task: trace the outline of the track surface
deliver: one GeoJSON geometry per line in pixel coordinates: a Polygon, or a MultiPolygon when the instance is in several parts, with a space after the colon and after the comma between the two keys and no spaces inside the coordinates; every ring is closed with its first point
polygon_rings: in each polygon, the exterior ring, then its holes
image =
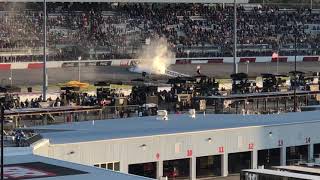
{"type": "MultiPolygon", "coordinates": [[[[231,76],[229,75],[233,73],[233,64],[202,64],[204,65],[199,64],[201,68],[201,73],[206,75],[218,77],[216,78],[228,78],[231,76]]],[[[248,64],[248,68],[249,76],[254,77],[258,76],[262,73],[276,73],[277,71],[277,63],[272,63],[268,62],[270,63],[254,63],[248,64]]],[[[319,72],[320,70],[320,62],[297,62],[297,70],[299,71],[308,72],[312,71],[313,72],[319,72]]],[[[172,66],[172,70],[188,74],[195,74],[198,65],[190,64],[186,64],[188,65],[176,65],[172,66]]],[[[294,70],[294,63],[279,63],[278,69],[280,74],[286,74],[289,72],[294,70]]],[[[244,63],[240,63],[238,69],[239,72],[247,72],[247,65],[244,63]]]]}
{"type": "MultiPolygon", "coordinates": [[[[129,81],[135,78],[141,77],[141,75],[137,73],[128,72],[127,68],[121,67],[100,66],[100,67],[93,66],[91,67],[81,67],[81,81],[89,82],[93,82],[101,80],[106,80],[115,79],[125,81],[129,81]]],[[[42,69],[25,69],[23,70],[13,70],[13,85],[20,85],[27,86],[40,85],[42,82],[42,69]]],[[[54,84],[78,79],[78,67],[66,67],[64,68],[56,68],[48,69],[48,84],[54,84]]],[[[210,76],[214,76],[218,78],[228,78],[233,70],[233,64],[200,64],[201,69],[201,73],[210,76]]],[[[276,73],[277,67],[277,63],[253,63],[248,65],[249,76],[256,76],[262,73],[276,73]]],[[[314,72],[320,72],[320,62],[297,62],[297,70],[305,72],[313,71],[314,72]]],[[[186,74],[192,75],[196,74],[197,64],[188,64],[184,65],[173,65],[169,67],[169,69],[186,74]]],[[[279,63],[279,73],[283,73],[285,74],[290,71],[294,70],[294,63],[279,63]]],[[[0,70],[0,84],[9,84],[10,71],[6,70],[0,70]]],[[[247,64],[239,64],[239,72],[247,72],[247,64]]]]}

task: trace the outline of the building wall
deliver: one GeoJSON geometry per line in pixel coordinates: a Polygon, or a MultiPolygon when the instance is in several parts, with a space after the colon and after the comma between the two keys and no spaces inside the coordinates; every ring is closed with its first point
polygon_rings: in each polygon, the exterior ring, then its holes
{"type": "Polygon", "coordinates": [[[38,154],[58,159],[82,164],[91,165],[108,162],[120,161],[120,169],[123,173],[128,171],[128,165],[132,164],[177,159],[232,153],[238,152],[253,151],[255,155],[258,150],[301,145],[308,144],[320,143],[320,137],[318,131],[320,127],[320,121],[311,123],[299,124],[292,124],[275,126],[259,127],[236,128],[232,129],[207,131],[167,135],[111,140],[98,141],[67,144],[51,144],[44,148],[48,148],[48,151],[37,150],[38,154]],[[310,142],[306,141],[306,138],[311,138],[310,142]],[[211,141],[207,140],[211,137],[211,141]]]}

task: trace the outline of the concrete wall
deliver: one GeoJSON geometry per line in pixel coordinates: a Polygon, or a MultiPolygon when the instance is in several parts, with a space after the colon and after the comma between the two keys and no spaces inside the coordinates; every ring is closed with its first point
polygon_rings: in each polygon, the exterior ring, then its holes
{"type": "Polygon", "coordinates": [[[42,139],[32,144],[31,145],[30,147],[32,148],[32,152],[35,154],[41,154],[45,155],[48,154],[49,150],[49,140],[47,139],[42,139]]]}
{"type": "MultiPolygon", "coordinates": [[[[89,165],[108,162],[120,161],[120,168],[122,172],[128,172],[128,165],[131,164],[177,159],[186,158],[193,158],[203,156],[223,154],[225,167],[227,167],[228,153],[251,151],[254,157],[253,167],[256,167],[257,159],[256,155],[258,150],[283,147],[285,151],[285,147],[309,144],[320,143],[320,137],[318,131],[320,127],[320,121],[311,123],[299,124],[292,124],[275,126],[239,128],[198,132],[167,135],[162,135],[147,137],[97,141],[68,144],[52,144],[42,147],[49,150],[37,150],[37,154],[59,159],[89,165]],[[311,142],[305,142],[310,136],[311,142]],[[193,155],[186,153],[191,150],[193,155]],[[212,138],[210,143],[207,138],[212,138]],[[223,152],[220,150],[223,146],[223,152]],[[143,144],[147,145],[143,148],[143,144]],[[279,141],[284,142],[279,144],[279,141]]],[[[228,174],[227,170],[223,169],[224,175],[228,174]]]]}

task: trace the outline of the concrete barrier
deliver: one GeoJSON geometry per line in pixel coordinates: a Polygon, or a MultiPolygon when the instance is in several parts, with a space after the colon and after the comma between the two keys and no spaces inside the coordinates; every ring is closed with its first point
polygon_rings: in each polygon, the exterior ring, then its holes
{"type": "MultiPolygon", "coordinates": [[[[202,64],[223,63],[233,63],[234,57],[199,57],[197,58],[176,58],[173,62],[173,64],[202,64]]],[[[134,64],[134,61],[140,61],[137,59],[116,59],[112,60],[81,60],[80,64],[85,64],[85,66],[117,66],[128,67],[132,64],[134,64]]],[[[282,62],[280,63],[289,62],[295,62],[295,56],[281,56],[278,58],[273,58],[270,56],[264,56],[262,57],[237,57],[235,62],[243,63],[247,62],[251,63],[274,62],[282,62]]],[[[0,70],[21,69],[40,69],[44,66],[42,62],[16,62],[14,63],[0,63],[0,70]]],[[[47,61],[47,68],[75,67],[78,66],[79,60],[72,60],[68,61],[47,61]]],[[[315,62],[320,61],[319,56],[297,56],[296,58],[297,62],[315,62]]]]}

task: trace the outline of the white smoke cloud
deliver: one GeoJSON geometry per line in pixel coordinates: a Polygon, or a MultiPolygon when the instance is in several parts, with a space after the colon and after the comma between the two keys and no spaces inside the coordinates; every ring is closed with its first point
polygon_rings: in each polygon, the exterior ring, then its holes
{"type": "Polygon", "coordinates": [[[175,57],[174,53],[169,49],[169,46],[165,38],[158,38],[160,39],[151,40],[150,45],[147,45],[142,51],[138,59],[139,59],[139,64],[138,62],[137,66],[132,69],[131,70],[138,73],[145,72],[151,74],[163,75],[165,72],[168,66],[174,61],[175,57]]]}

